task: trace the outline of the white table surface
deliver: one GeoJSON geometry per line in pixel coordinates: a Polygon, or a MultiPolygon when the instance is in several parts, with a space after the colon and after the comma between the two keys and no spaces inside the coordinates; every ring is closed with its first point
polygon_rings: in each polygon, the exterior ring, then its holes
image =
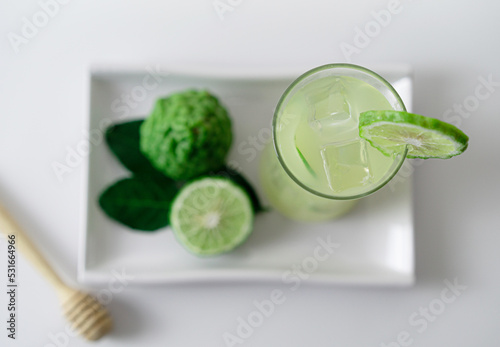
{"type": "MultiPolygon", "coordinates": [[[[415,170],[416,286],[407,289],[313,286],[306,283],[293,293],[286,284],[213,284],[136,288],[127,286],[112,296],[109,307],[117,325],[114,333],[96,344],[100,346],[224,346],[223,333],[237,334],[238,317],[245,318],[255,310],[253,302],[268,299],[275,288],[282,291],[287,299],[244,340],[244,346],[394,346],[399,336],[407,346],[497,346],[500,339],[500,271],[500,225],[498,132],[500,128],[498,86],[493,86],[490,96],[473,104],[480,76],[500,82],[499,4],[492,1],[406,1],[361,51],[351,55],[351,62],[363,65],[373,64],[410,63],[415,69],[415,112],[442,118],[447,110],[466,101],[474,110],[465,116],[453,115],[471,139],[467,153],[448,161],[426,161],[415,170]],[[464,287],[453,302],[445,303],[440,299],[447,281],[456,279],[464,287]],[[424,318],[424,313],[430,307],[430,316],[424,318]]],[[[83,139],[87,105],[87,68],[90,63],[125,64],[185,64],[203,68],[237,67],[257,70],[278,67],[309,67],[346,60],[340,48],[342,42],[353,44],[356,27],[376,30],[371,12],[387,9],[389,1],[306,1],[222,0],[234,8],[220,19],[211,0],[181,1],[67,1],[35,36],[20,45],[17,54],[9,41],[9,33],[21,34],[24,16],[30,19],[42,9],[37,1],[1,1],[0,15],[0,113],[0,198],[67,280],[75,283],[82,204],[82,166],[77,167],[60,182],[50,166],[56,161],[63,161],[68,149],[83,139]]],[[[18,326],[17,341],[8,340],[5,328],[0,329],[0,346],[90,346],[78,337],[64,337],[65,325],[54,292],[30,265],[19,259],[18,326]],[[59,343],[51,342],[51,334],[59,337],[59,343]]],[[[6,241],[0,238],[0,293],[6,292],[6,241]]],[[[7,321],[7,294],[0,294],[0,321],[7,321]]],[[[108,288],[93,288],[97,294],[108,288]]]]}

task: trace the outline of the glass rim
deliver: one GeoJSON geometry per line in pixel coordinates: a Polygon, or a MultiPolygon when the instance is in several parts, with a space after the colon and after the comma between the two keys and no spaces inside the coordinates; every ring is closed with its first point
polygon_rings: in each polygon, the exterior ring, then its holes
{"type": "Polygon", "coordinates": [[[324,198],[336,200],[353,200],[365,197],[377,191],[386,185],[399,171],[407,156],[408,149],[407,146],[402,154],[402,158],[393,172],[384,180],[372,189],[359,194],[342,196],[329,195],[318,191],[309,187],[300,181],[291,171],[287,166],[283,159],[278,146],[276,133],[278,114],[285,100],[298,84],[308,77],[323,70],[340,69],[344,68],[359,71],[373,77],[384,85],[396,99],[402,110],[406,112],[406,107],[399,94],[387,80],[373,71],[358,65],[347,63],[332,63],[319,66],[303,73],[292,82],[283,93],[278,102],[274,112],[272,126],[273,145],[275,152],[282,167],[290,178],[301,187],[311,193],[324,198]]]}

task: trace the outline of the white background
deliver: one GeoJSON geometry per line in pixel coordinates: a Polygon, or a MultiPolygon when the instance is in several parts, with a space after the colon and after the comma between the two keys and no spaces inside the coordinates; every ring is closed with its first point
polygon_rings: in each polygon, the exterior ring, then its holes
{"type": "MultiPolygon", "coordinates": [[[[386,9],[389,1],[286,1],[244,0],[220,20],[211,0],[181,1],[70,1],[16,53],[7,36],[10,32],[21,35],[24,17],[31,19],[41,8],[37,1],[0,1],[0,198],[67,280],[75,283],[79,228],[83,203],[81,166],[59,182],[50,167],[54,161],[63,161],[68,146],[73,147],[83,138],[87,103],[87,68],[90,63],[129,64],[190,64],[197,67],[233,67],[259,69],[298,66],[305,69],[325,63],[346,61],[340,47],[342,42],[353,44],[356,26],[362,29],[373,19],[371,12],[386,9]]],[[[490,97],[482,100],[468,117],[459,117],[460,127],[472,138],[466,154],[448,161],[427,161],[417,169],[415,178],[416,286],[404,289],[303,286],[294,293],[281,285],[251,284],[178,285],[165,287],[127,288],[114,296],[109,306],[117,326],[113,334],[96,344],[100,346],[224,346],[223,332],[236,333],[238,316],[245,317],[254,310],[253,301],[267,299],[274,288],[284,290],[287,299],[245,342],[245,346],[379,346],[396,340],[399,333],[407,330],[414,346],[497,346],[500,340],[500,272],[500,217],[499,150],[500,109],[498,85],[490,97]],[[439,299],[446,279],[456,279],[468,288],[420,333],[408,320],[413,313],[439,299]]],[[[415,71],[415,112],[442,118],[447,109],[472,98],[480,76],[500,81],[499,2],[487,1],[447,1],[401,1],[401,10],[361,51],[350,58],[356,64],[386,64],[399,62],[412,64],[415,71]]],[[[0,326],[0,346],[43,346],[51,344],[49,336],[65,330],[55,293],[31,266],[19,260],[19,305],[18,340],[7,340],[3,322],[0,326]]],[[[6,243],[0,238],[0,275],[5,279],[6,243]]],[[[72,336],[67,343],[62,337],[58,345],[87,346],[85,341],[72,336]]],[[[0,295],[0,322],[7,320],[6,295],[0,295]]]]}

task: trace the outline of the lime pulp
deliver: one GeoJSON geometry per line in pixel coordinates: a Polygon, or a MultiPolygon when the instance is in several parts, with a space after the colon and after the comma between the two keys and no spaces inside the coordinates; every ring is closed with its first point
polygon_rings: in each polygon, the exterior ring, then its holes
{"type": "Polygon", "coordinates": [[[407,157],[426,159],[432,158],[447,159],[462,153],[467,149],[468,143],[468,137],[462,131],[451,124],[441,121],[437,119],[400,111],[386,110],[388,111],[368,111],[360,114],[359,129],[359,136],[367,141],[374,147],[387,156],[390,156],[401,151],[406,146],[408,149],[407,157]]]}
{"type": "Polygon", "coordinates": [[[197,255],[214,255],[230,251],[245,241],[253,229],[253,219],[254,215],[250,199],[243,189],[226,178],[204,178],[188,184],[183,188],[175,199],[171,207],[170,222],[177,239],[186,249],[197,255]]]}

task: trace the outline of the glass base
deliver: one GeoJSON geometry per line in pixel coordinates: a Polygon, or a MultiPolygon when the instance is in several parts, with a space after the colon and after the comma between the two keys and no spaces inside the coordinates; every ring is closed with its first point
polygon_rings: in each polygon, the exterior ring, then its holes
{"type": "Polygon", "coordinates": [[[285,216],[291,219],[299,221],[318,222],[338,218],[350,211],[358,200],[336,200],[324,198],[313,194],[304,189],[292,180],[284,170],[279,162],[271,142],[264,149],[261,157],[259,171],[261,186],[272,207],[285,216]]]}

